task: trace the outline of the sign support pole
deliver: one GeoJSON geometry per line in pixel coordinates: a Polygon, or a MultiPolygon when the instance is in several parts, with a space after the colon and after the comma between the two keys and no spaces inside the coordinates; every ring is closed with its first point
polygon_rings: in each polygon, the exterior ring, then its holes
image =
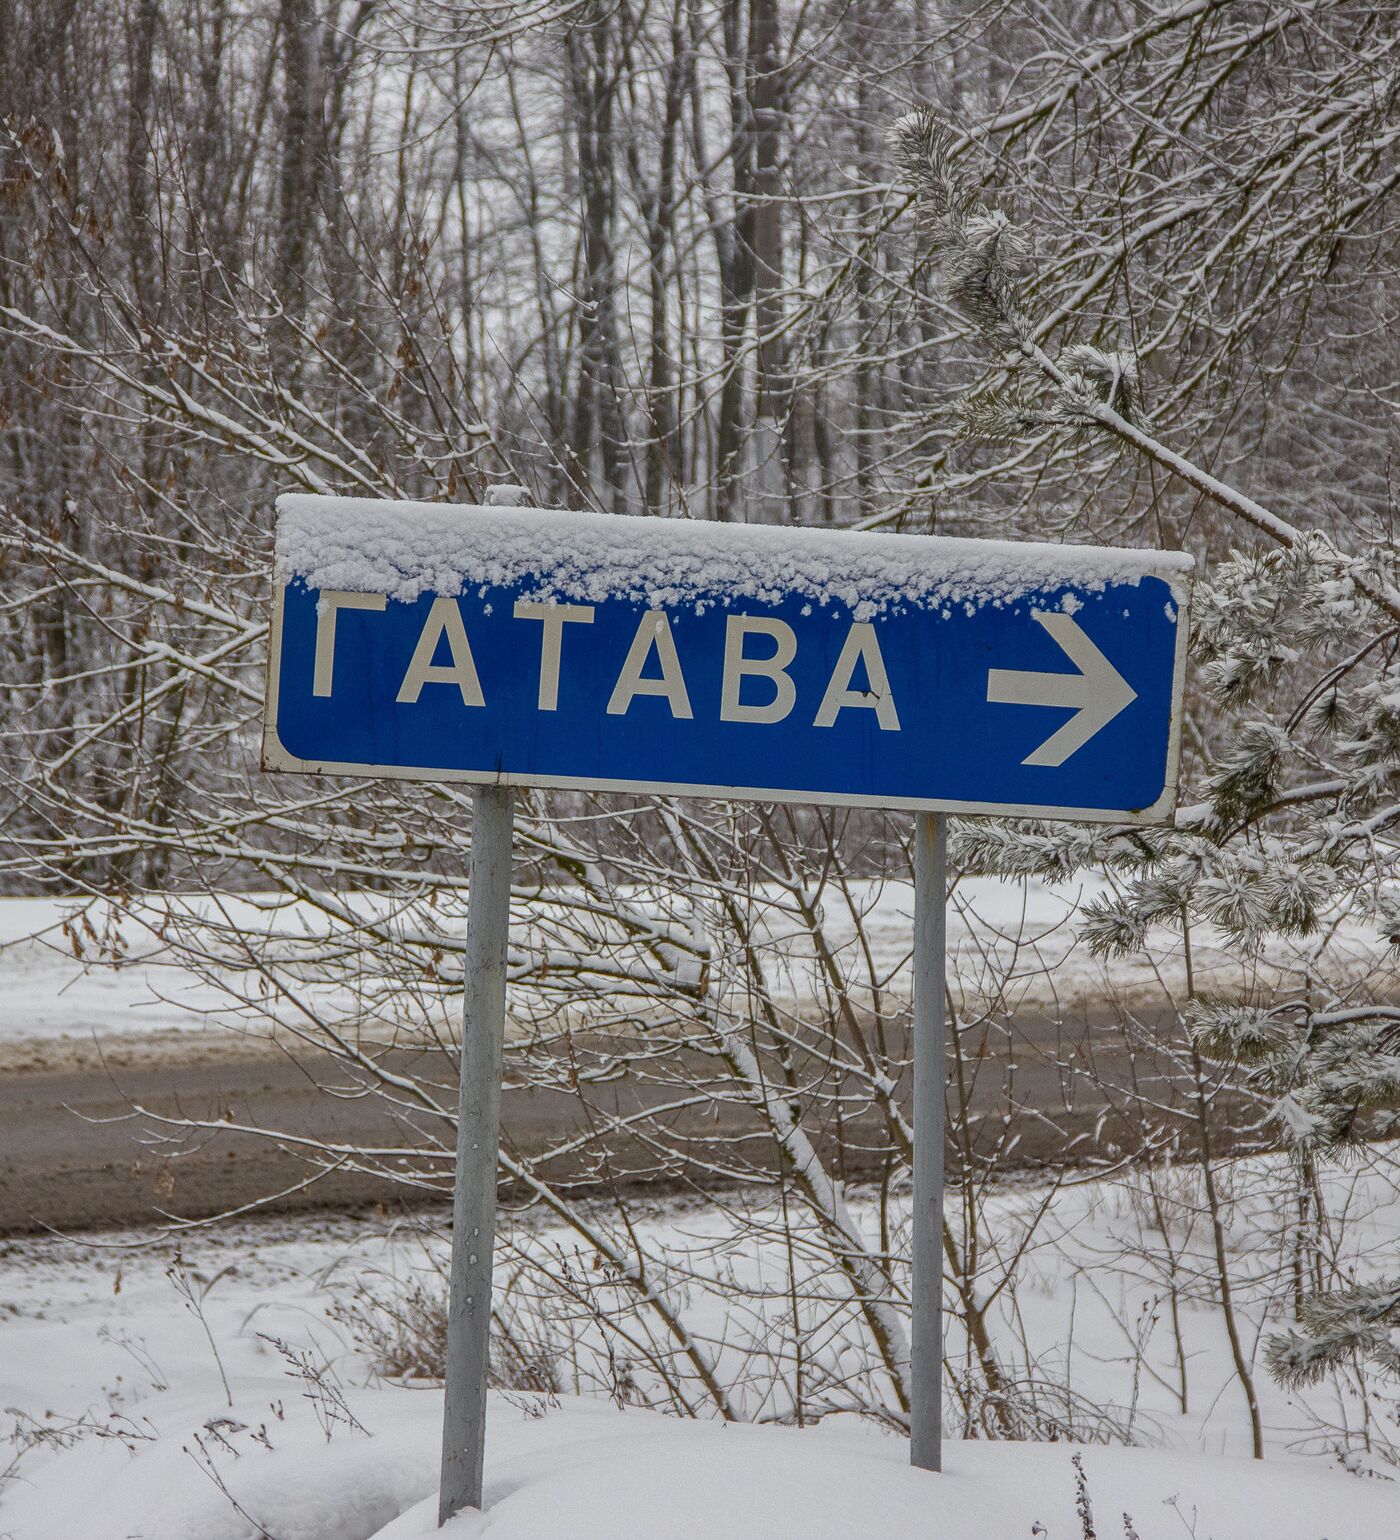
{"type": "Polygon", "coordinates": [[[464,977],[464,1013],[461,1050],[439,1520],[439,1525],[465,1507],[481,1508],[490,1330],[511,869],[513,793],[508,787],[488,786],[475,790],[464,977]]]}
{"type": "Polygon", "coordinates": [[[922,812],[915,817],[914,850],[915,903],[914,907],[913,1088],[914,1153],[913,1160],[911,1386],[911,1465],[935,1472],[942,1470],[942,1362],[943,1208],[945,1133],[946,818],[922,812]]]}

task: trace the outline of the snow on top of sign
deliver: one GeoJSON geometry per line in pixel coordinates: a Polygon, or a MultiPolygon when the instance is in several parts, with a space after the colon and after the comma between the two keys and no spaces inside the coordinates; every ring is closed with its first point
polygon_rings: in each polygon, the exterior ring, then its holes
{"type": "Polygon", "coordinates": [[[277,569],[281,582],[299,578],[313,589],[385,594],[409,602],[426,593],[454,595],[469,587],[530,584],[533,595],[589,603],[621,598],[663,609],[748,599],[772,603],[794,593],[820,605],[841,604],[860,620],[911,603],[927,607],[1000,605],[1064,584],[1095,591],[1154,575],[1175,586],[1191,571],[1192,557],[1182,553],[709,522],[516,507],[414,503],[292,494],[278,498],[277,569]]]}

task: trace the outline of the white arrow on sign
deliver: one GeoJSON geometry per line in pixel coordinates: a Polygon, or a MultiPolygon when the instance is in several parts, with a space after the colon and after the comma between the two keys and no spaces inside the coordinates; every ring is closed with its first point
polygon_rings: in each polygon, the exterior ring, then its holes
{"type": "Polygon", "coordinates": [[[1021,762],[1025,765],[1058,767],[1137,698],[1134,690],[1069,614],[1055,612],[1032,612],[1033,618],[1043,626],[1080,671],[1074,674],[994,669],[988,671],[987,701],[996,703],[1079,708],[1071,718],[1021,762]]]}

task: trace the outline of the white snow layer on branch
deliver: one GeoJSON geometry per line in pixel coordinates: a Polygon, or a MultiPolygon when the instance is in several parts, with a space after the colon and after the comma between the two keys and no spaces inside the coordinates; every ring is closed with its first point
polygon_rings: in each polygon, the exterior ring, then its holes
{"type": "Polygon", "coordinates": [[[912,603],[928,607],[1003,605],[1067,583],[1097,591],[1112,585],[1136,585],[1145,574],[1163,578],[1177,596],[1194,563],[1185,553],[691,521],[555,510],[473,506],[289,494],[278,499],[277,570],[280,581],[302,578],[313,589],[381,593],[405,602],[428,593],[452,596],[473,585],[512,586],[534,578],[538,597],[587,602],[627,599],[659,608],[745,598],[770,603],[794,593],[818,605],[839,604],[861,620],[912,603]]]}

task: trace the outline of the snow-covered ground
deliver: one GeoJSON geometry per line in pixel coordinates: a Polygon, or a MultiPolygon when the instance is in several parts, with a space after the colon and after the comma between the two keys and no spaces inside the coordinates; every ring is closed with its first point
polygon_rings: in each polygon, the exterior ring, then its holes
{"type": "MultiPolygon", "coordinates": [[[[492,1395],[486,1513],[463,1515],[449,1534],[507,1540],[853,1539],[905,1535],[940,1540],[1080,1539],[1072,1453],[1082,1453],[1101,1538],[1122,1536],[1125,1511],[1143,1540],[1385,1540],[1400,1533],[1400,1472],[1378,1459],[1379,1476],[1345,1475],[1331,1449],[1340,1420],[1362,1408],[1287,1397],[1259,1373],[1268,1459],[1249,1462],[1246,1415],[1217,1310],[1199,1283],[1205,1238],[1178,1227],[1191,1410],[1177,1404],[1177,1351],[1165,1320],[1163,1275],[1137,1248],[1146,1212],[1136,1177],[1061,1188],[994,1325],[998,1347],[1016,1373],[1035,1372],[1071,1387],[1082,1439],[1124,1434],[1140,1446],[949,1442],[944,1476],[911,1472],[898,1434],[841,1413],[806,1429],[677,1419],[628,1405],[601,1371],[579,1366],[589,1341],[576,1335],[558,1393],[501,1391],[492,1395]]],[[[442,1255],[439,1238],[340,1219],[234,1225],[183,1235],[177,1261],[171,1237],[0,1242],[0,1490],[0,1535],[19,1540],[404,1540],[432,1535],[441,1397],[433,1386],[379,1380],[332,1302],[351,1298],[357,1284],[430,1274],[442,1255]]],[[[688,1321],[745,1363],[749,1414],[772,1417],[778,1399],[754,1370],[756,1301],[784,1308],[783,1293],[758,1286],[787,1266],[775,1240],[772,1255],[726,1256],[722,1290],[687,1284],[688,1321]]],[[[1235,1168],[1231,1247],[1247,1343],[1253,1353],[1282,1287],[1276,1243],[1287,1231],[1267,1225],[1280,1170],[1258,1160],[1235,1168]]],[[[1382,1153],[1328,1187],[1335,1217],[1358,1255],[1395,1255],[1400,1229],[1394,1165],[1382,1153]]],[[[640,1232],[646,1247],[722,1257],[728,1221],[721,1205],[658,1211],[640,1232]]],[[[1011,1252],[1046,1193],[1029,1187],[998,1196],[985,1222],[1011,1252]]],[[[571,1245],[565,1232],[518,1222],[508,1227],[498,1282],[526,1256],[571,1245]]],[[[1380,1398],[1368,1411],[1374,1435],[1396,1437],[1396,1409],[1380,1398]]]]}
{"type": "MultiPolygon", "coordinates": [[[[148,900],[121,916],[99,901],[76,908],[70,900],[0,897],[0,1046],[135,1035],[192,1034],[223,1038],[220,1027],[265,1034],[278,1006],[254,968],[234,964],[247,942],[286,958],[329,932],[324,912],[272,894],[208,894],[148,900]],[[207,923],[209,954],[199,972],[170,944],[177,927],[189,934],[190,921],[207,923]],[[234,1010],[224,984],[245,1001],[266,998],[268,1017],[234,1010]]],[[[1011,1006],[1069,1005],[1111,997],[1163,1000],[1163,985],[1180,986],[1180,947],[1164,934],[1151,957],[1102,963],[1092,958],[1075,936],[1074,917],[1079,905],[1103,891],[1102,880],[1087,877],[1065,885],[966,878],[955,889],[949,915],[950,971],[966,990],[977,994],[993,980],[1011,1006]]],[[[889,994],[908,995],[913,898],[909,883],[864,881],[850,885],[865,944],[856,945],[856,920],[834,890],[821,904],[826,931],[848,977],[860,986],[873,971],[889,994]]],[[[756,921],[775,992],[799,1003],[820,998],[818,975],[800,925],[762,890],[755,894],[756,921]]],[[[1284,952],[1246,964],[1204,934],[1197,941],[1197,981],[1215,989],[1237,989],[1286,975],[1295,960],[1284,952]]],[[[1341,922],[1330,943],[1328,967],[1364,978],[1379,955],[1368,927],[1341,922]]],[[[457,1008],[438,995],[433,1029],[454,1033],[457,1008]]],[[[332,1009],[353,1008],[342,984],[320,985],[319,996],[332,1009]]],[[[358,894],[346,902],[367,908],[385,901],[358,894]]],[[[517,915],[518,934],[529,933],[530,917],[517,915]]],[[[533,914],[550,923],[549,906],[540,905],[533,914]]],[[[345,981],[355,971],[342,963],[345,981]]]]}
{"type": "Polygon", "coordinates": [[[183,970],[161,965],[165,954],[157,938],[142,927],[114,922],[106,905],[79,906],[59,899],[0,897],[0,1042],[9,1042],[186,1030],[199,1025],[200,1012],[218,1004],[214,993],[183,970]],[[90,934],[80,919],[85,906],[92,929],[90,934]]]}

